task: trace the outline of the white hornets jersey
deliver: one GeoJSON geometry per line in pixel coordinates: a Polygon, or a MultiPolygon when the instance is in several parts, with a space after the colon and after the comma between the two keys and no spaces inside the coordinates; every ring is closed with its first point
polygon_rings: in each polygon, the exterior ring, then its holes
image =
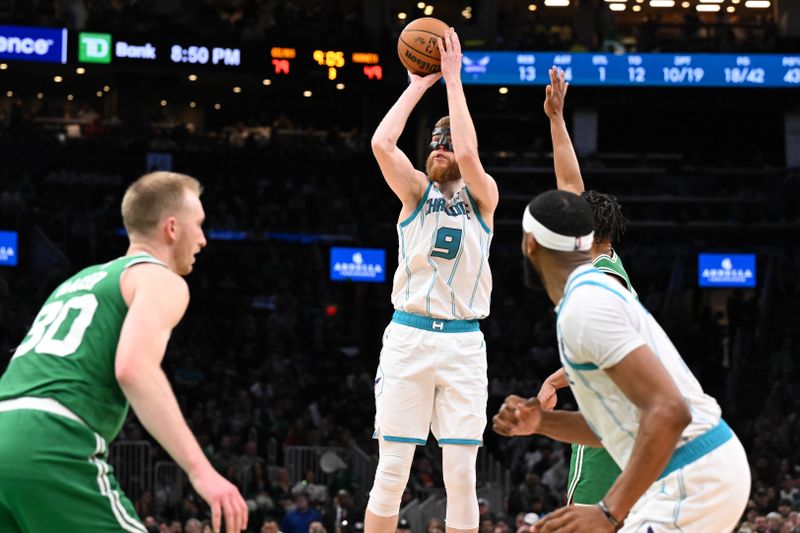
{"type": "Polygon", "coordinates": [[[413,214],[397,225],[399,243],[398,264],[393,283],[392,302],[395,309],[428,317],[452,320],[482,319],[489,314],[492,280],[488,260],[492,233],[481,217],[476,202],[465,185],[451,199],[447,199],[435,184],[431,181],[413,214]]]}

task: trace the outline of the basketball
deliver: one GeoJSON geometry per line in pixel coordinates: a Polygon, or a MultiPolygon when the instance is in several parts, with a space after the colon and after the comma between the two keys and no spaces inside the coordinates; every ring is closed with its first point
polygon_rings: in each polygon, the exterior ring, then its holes
{"type": "Polygon", "coordinates": [[[443,36],[449,25],[434,17],[424,17],[412,21],[404,28],[399,37],[398,44],[398,53],[402,63],[406,69],[415,74],[424,76],[440,71],[440,55],[436,40],[443,36]]]}

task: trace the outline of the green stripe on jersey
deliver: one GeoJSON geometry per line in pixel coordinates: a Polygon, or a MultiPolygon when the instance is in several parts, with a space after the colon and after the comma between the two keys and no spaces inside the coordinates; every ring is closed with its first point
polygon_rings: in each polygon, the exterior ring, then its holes
{"type": "Polygon", "coordinates": [[[622,261],[619,255],[612,250],[612,256],[604,254],[597,257],[593,262],[593,266],[604,273],[616,276],[624,282],[626,287],[632,294],[638,298],[638,296],[623,265],[622,261]]]}

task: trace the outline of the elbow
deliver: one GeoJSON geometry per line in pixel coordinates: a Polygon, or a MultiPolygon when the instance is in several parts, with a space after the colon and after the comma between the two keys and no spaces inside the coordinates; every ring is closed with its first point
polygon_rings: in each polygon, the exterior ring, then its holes
{"type": "Polygon", "coordinates": [[[131,362],[120,361],[119,355],[115,367],[115,377],[120,387],[124,390],[135,385],[139,380],[142,373],[139,367],[131,362]]]}
{"type": "Polygon", "coordinates": [[[132,368],[128,367],[122,367],[118,366],[115,369],[115,378],[119,385],[123,390],[130,386],[131,384],[135,382],[135,373],[132,368]]]}
{"type": "Polygon", "coordinates": [[[668,427],[677,434],[680,435],[683,431],[692,421],[692,416],[689,408],[686,402],[683,398],[678,398],[664,405],[660,417],[661,423],[668,427]]]}
{"type": "Polygon", "coordinates": [[[386,153],[390,151],[395,144],[388,138],[375,135],[371,140],[371,146],[373,153],[386,153]]]}
{"type": "Polygon", "coordinates": [[[477,149],[470,147],[462,152],[456,153],[455,156],[457,164],[461,167],[470,167],[479,164],[479,157],[477,149]]]}

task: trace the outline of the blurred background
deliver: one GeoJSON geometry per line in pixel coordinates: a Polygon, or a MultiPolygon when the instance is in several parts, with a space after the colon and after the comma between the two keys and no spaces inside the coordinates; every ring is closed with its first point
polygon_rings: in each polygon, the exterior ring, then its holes
{"type": "MultiPolygon", "coordinates": [[[[485,166],[501,188],[491,260],[494,277],[493,310],[482,326],[488,343],[491,416],[507,394],[533,395],[558,362],[552,306],[543,293],[521,290],[519,214],[534,194],[555,187],[548,121],[542,109],[547,68],[557,63],[572,81],[565,110],[587,188],[616,195],[631,225],[617,246],[643,304],[656,316],[745,445],[753,471],[753,495],[740,531],[800,532],[800,282],[800,2],[792,0],[474,0],[417,2],[394,0],[282,0],[0,0],[0,371],[51,289],[80,268],[124,254],[127,245],[118,209],[126,185],[145,172],[161,169],[192,174],[203,183],[209,242],[189,279],[193,302],[171,341],[165,365],[189,423],[215,466],[239,486],[251,506],[251,531],[299,533],[292,516],[320,513],[312,533],[359,531],[375,465],[373,381],[383,329],[391,318],[390,283],[398,259],[395,225],[401,205],[385,184],[369,149],[371,133],[407,83],[395,47],[404,24],[423,16],[438,17],[456,28],[465,50],[463,79],[485,166]]],[[[563,504],[570,448],[541,437],[501,439],[487,429],[478,464],[483,533],[504,533],[525,527],[526,513],[545,513],[563,504]]],[[[201,531],[208,512],[177,467],[131,416],[110,454],[121,484],[153,531],[201,531]]],[[[440,450],[433,439],[418,451],[403,503],[403,525],[416,533],[443,531],[444,500],[440,450]]],[[[444,86],[434,86],[415,111],[399,144],[421,169],[433,123],[447,112],[444,86]]],[[[575,409],[568,392],[559,406],[575,409]]]]}

